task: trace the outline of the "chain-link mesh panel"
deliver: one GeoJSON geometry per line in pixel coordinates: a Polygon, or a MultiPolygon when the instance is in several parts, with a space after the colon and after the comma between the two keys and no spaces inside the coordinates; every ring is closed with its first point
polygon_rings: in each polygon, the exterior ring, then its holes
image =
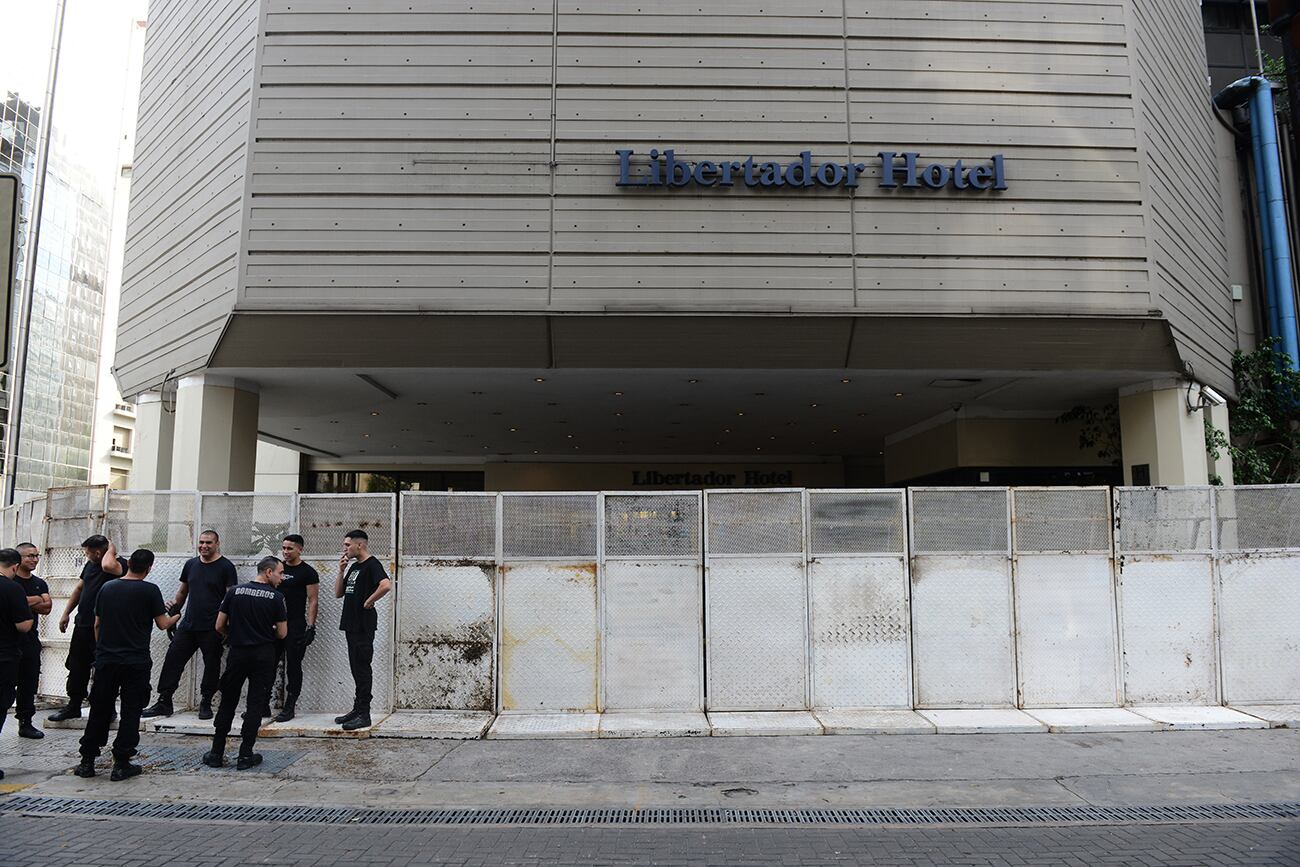
{"type": "Polygon", "coordinates": [[[1108,489],[1057,488],[1049,490],[1012,490],[1015,549],[1022,552],[1109,552],[1111,547],[1111,527],[1108,489]]]}
{"type": "Polygon", "coordinates": [[[592,558],[596,556],[597,542],[597,495],[556,494],[535,496],[505,495],[503,506],[503,554],[506,559],[553,558],[592,558]]]}
{"type": "MultiPolygon", "coordinates": [[[[189,557],[185,552],[157,556],[147,579],[158,586],[165,602],[169,604],[175,597],[180,586],[179,576],[189,557]]],[[[179,711],[195,706],[197,685],[196,674],[202,664],[201,653],[196,653],[183,672],[180,683],[173,697],[174,706],[179,711]]],[[[159,682],[163,665],[170,643],[167,633],[150,628],[151,642],[150,646],[151,664],[150,682],[155,691],[159,682]]]]}
{"type": "Polygon", "coordinates": [[[841,492],[809,491],[810,544],[812,556],[836,554],[904,554],[905,500],[902,491],[841,492]]]}
{"type": "Polygon", "coordinates": [[[1168,489],[1162,488],[1120,488],[1118,492],[1117,535],[1116,540],[1118,549],[1123,552],[1209,552],[1212,546],[1211,519],[1211,488],[1168,489]]]}
{"type": "Polygon", "coordinates": [[[102,486],[54,488],[47,493],[48,522],[45,545],[50,548],[77,548],[89,536],[103,532],[106,488],[102,486]]]}
{"type": "Polygon", "coordinates": [[[369,535],[369,551],[374,556],[386,559],[393,557],[395,540],[394,525],[395,499],[393,495],[368,495],[338,494],[334,495],[300,495],[298,507],[299,531],[305,542],[305,558],[315,560],[340,551],[344,534],[353,529],[363,530],[369,535]]]}
{"type": "Polygon", "coordinates": [[[1219,529],[1219,550],[1300,549],[1300,486],[1251,488],[1235,487],[1215,488],[1216,513],[1219,529]]]}
{"type": "Polygon", "coordinates": [[[281,539],[291,530],[295,495],[282,493],[228,494],[205,494],[200,495],[200,512],[199,525],[201,530],[212,529],[218,533],[222,553],[233,560],[255,558],[271,554],[279,556],[281,539]]]}
{"type": "Polygon", "coordinates": [[[1000,488],[970,488],[966,489],[915,489],[911,492],[914,550],[918,554],[1007,552],[1009,547],[1007,501],[1007,490],[1000,488]]]}
{"type": "Polygon", "coordinates": [[[496,546],[496,496],[457,495],[433,492],[404,492],[401,496],[401,534],[400,557],[407,558],[494,559],[496,546]]]}
{"type": "Polygon", "coordinates": [[[669,557],[696,558],[700,555],[701,497],[694,493],[674,493],[662,495],[607,495],[605,499],[605,553],[607,557],[669,557]]]}
{"type": "Polygon", "coordinates": [[[127,553],[138,548],[146,548],[158,554],[168,553],[194,555],[197,518],[197,496],[192,492],[129,492],[111,491],[108,500],[108,516],[104,533],[116,543],[120,552],[127,553]]]}
{"type": "Polygon", "coordinates": [[[803,514],[801,497],[799,492],[708,492],[708,548],[711,555],[746,554],[803,554],[803,514]]]}

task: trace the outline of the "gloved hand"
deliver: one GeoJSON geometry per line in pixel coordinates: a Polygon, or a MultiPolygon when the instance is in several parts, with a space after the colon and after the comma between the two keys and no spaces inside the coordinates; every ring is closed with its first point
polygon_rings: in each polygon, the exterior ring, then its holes
{"type": "Polygon", "coordinates": [[[310,646],[314,641],[316,634],[316,629],[314,625],[309,625],[306,629],[302,641],[303,647],[310,646]]]}
{"type": "Polygon", "coordinates": [[[175,616],[181,612],[182,606],[174,602],[170,605],[169,605],[166,612],[168,616],[175,616]]]}

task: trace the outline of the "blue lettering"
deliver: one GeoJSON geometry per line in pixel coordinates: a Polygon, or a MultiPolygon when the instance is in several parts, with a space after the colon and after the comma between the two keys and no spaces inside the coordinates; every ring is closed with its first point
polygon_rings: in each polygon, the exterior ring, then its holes
{"type": "Polygon", "coordinates": [[[631,158],[634,153],[632,150],[617,150],[616,153],[620,161],[620,173],[617,186],[645,186],[648,182],[644,179],[633,181],[631,178],[631,158]]]}
{"type": "Polygon", "coordinates": [[[717,175],[718,169],[717,165],[709,161],[701,161],[696,165],[692,175],[695,182],[702,186],[714,186],[717,182],[717,175]]]}
{"type": "Polygon", "coordinates": [[[785,182],[792,186],[812,186],[814,182],[810,151],[806,150],[800,153],[800,161],[791,163],[786,169],[784,175],[785,182]]]}
{"type": "Polygon", "coordinates": [[[998,154],[993,156],[994,183],[992,188],[995,190],[1006,190],[1007,186],[1004,159],[1004,155],[998,154]]]}

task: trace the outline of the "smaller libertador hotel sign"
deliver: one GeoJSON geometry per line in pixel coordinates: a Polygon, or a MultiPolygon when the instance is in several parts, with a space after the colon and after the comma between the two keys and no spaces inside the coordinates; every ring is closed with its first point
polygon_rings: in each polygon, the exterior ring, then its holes
{"type": "MultiPolygon", "coordinates": [[[[640,188],[731,187],[739,185],[760,188],[857,188],[870,167],[867,163],[853,162],[843,163],[814,161],[811,151],[804,150],[792,162],[760,161],[751,156],[742,160],[705,160],[691,161],[678,158],[672,149],[660,150],[651,148],[645,158],[638,159],[632,149],[622,149],[615,152],[619,159],[619,187],[640,188]]],[[[948,189],[973,192],[1007,190],[1007,182],[1004,155],[994,154],[988,162],[969,164],[960,159],[952,163],[924,162],[917,152],[881,152],[876,155],[880,166],[879,187],[887,189],[948,189]]]]}

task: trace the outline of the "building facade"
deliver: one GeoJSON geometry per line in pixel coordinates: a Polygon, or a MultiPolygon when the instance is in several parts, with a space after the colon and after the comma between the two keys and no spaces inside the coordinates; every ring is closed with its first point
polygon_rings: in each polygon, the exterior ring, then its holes
{"type": "Polygon", "coordinates": [[[1205,456],[1203,415],[1226,422],[1203,386],[1232,398],[1231,354],[1253,335],[1254,303],[1237,266],[1234,183],[1224,184],[1222,132],[1212,113],[1201,10],[1180,0],[1106,0],[1092,4],[857,0],[781,9],[753,0],[716,4],[458,2],[183,0],[152,19],[146,49],[115,373],[125,395],[139,398],[133,487],[252,489],[259,443],[298,454],[304,490],[500,489],[957,484],[1197,483],[1229,472],[1205,456]]]}
{"type": "MultiPolygon", "coordinates": [[[[51,486],[86,484],[89,478],[110,229],[108,207],[86,169],[66,157],[58,134],[52,140],[37,259],[15,488],[18,499],[42,493],[51,486]]],[[[11,91],[0,109],[0,170],[21,176],[24,216],[30,209],[41,110],[11,91]]],[[[20,260],[15,285],[20,285],[29,263],[20,260]]],[[[6,413],[10,396],[7,375],[3,392],[6,413]]],[[[11,306],[17,332],[19,311],[16,303],[11,306]]],[[[23,219],[20,232],[30,231],[23,219]]]]}

